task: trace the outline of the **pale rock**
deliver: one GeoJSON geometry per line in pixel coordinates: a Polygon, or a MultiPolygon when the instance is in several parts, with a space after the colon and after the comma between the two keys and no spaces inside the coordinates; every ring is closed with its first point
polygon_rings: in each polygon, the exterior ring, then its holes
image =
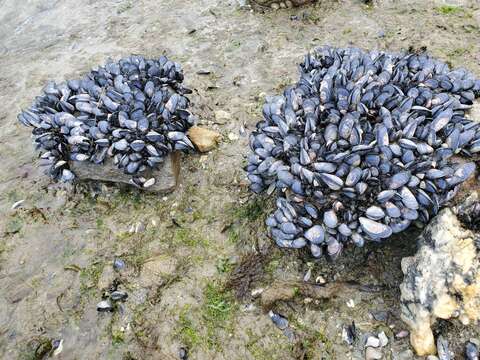
{"type": "Polygon", "coordinates": [[[233,133],[229,133],[228,135],[228,139],[231,141],[235,141],[239,139],[239,136],[238,135],[233,133]]]}
{"type": "Polygon", "coordinates": [[[381,343],[379,339],[379,338],[373,336],[369,336],[367,340],[365,346],[366,347],[375,347],[375,348],[379,347],[381,343]]]}
{"type": "Polygon", "coordinates": [[[381,350],[377,349],[373,347],[367,347],[365,354],[365,360],[377,360],[382,359],[382,354],[381,350]]]}
{"type": "Polygon", "coordinates": [[[188,132],[188,136],[197,149],[201,152],[207,152],[211,150],[216,147],[222,136],[217,132],[205,128],[199,127],[191,127],[188,132]]]}
{"type": "Polygon", "coordinates": [[[401,293],[402,320],[410,327],[410,342],[418,355],[423,356],[437,353],[433,334],[431,328],[437,318],[446,319],[457,317],[464,324],[477,321],[480,317],[480,264],[477,247],[474,240],[475,236],[470,230],[464,229],[451,209],[445,208],[437,215],[424,230],[418,241],[418,251],[415,256],[402,259],[402,270],[404,274],[404,280],[400,287],[401,293]]]}
{"type": "Polygon", "coordinates": [[[378,334],[378,338],[380,342],[380,346],[383,347],[387,345],[388,343],[388,338],[385,333],[383,331],[378,334]]]}

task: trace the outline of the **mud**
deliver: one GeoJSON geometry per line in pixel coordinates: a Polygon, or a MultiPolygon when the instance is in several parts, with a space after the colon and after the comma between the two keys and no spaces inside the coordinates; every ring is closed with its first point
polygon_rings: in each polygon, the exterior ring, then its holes
{"type": "MultiPolygon", "coordinates": [[[[262,223],[272,199],[255,199],[248,193],[242,168],[249,141],[239,131],[243,125],[249,133],[260,116],[264,96],[278,92],[297,77],[296,67],[305,52],[313,46],[325,44],[396,50],[427,48],[430,53],[457,66],[464,66],[480,76],[480,8],[477,1],[455,1],[452,8],[443,1],[397,1],[368,6],[357,0],[321,1],[312,6],[276,11],[251,11],[232,0],[92,1],[28,1],[0,0],[0,155],[0,352],[5,359],[36,359],[51,339],[64,339],[60,359],[176,359],[180,346],[186,346],[192,359],[364,359],[362,340],[366,334],[385,331],[390,340],[383,352],[385,359],[412,358],[407,338],[395,339],[392,335],[405,328],[399,317],[400,259],[415,252],[414,234],[410,233],[380,245],[372,244],[363,249],[348,249],[337,262],[315,261],[302,252],[282,251],[271,246],[262,223]],[[203,125],[220,132],[224,137],[219,147],[208,154],[183,157],[181,186],[174,194],[159,196],[102,185],[83,185],[74,189],[51,183],[38,168],[28,129],[16,124],[16,115],[36,95],[47,80],[61,80],[79,75],[110,57],[117,58],[134,52],[151,57],[165,54],[184,65],[187,85],[193,89],[194,111],[200,115],[203,125]],[[297,340],[291,343],[272,323],[250,291],[267,287],[275,281],[299,281],[310,267],[313,279],[321,275],[328,281],[348,281],[381,286],[382,292],[369,297],[353,292],[352,297],[327,300],[305,298],[302,294],[275,304],[275,310],[288,317],[297,340]],[[241,301],[224,286],[246,254],[264,252],[260,269],[250,274],[241,301]],[[130,298],[112,314],[97,314],[95,307],[106,287],[117,280],[130,298]],[[359,338],[352,347],[342,341],[342,327],[355,321],[359,338]],[[126,270],[117,273],[111,269],[115,257],[125,259],[126,270]],[[386,321],[375,321],[370,312],[387,312],[386,321]],[[11,210],[12,203],[25,200],[19,208],[11,210]],[[197,75],[198,70],[209,71],[209,75],[197,75]]],[[[479,336],[477,327],[465,327],[453,322],[440,324],[436,330],[449,340],[459,359],[464,341],[479,336]]]]}

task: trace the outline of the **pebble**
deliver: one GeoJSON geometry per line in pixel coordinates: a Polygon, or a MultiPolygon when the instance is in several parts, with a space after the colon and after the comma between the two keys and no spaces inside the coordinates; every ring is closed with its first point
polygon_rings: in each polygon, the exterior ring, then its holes
{"type": "Polygon", "coordinates": [[[440,359],[436,356],[434,355],[430,355],[425,359],[428,360],[438,360],[440,359]]]}
{"type": "Polygon", "coordinates": [[[257,297],[261,295],[264,291],[266,289],[262,288],[257,288],[259,289],[255,289],[251,291],[251,296],[253,297],[257,297]]]}
{"type": "Polygon", "coordinates": [[[367,347],[365,354],[365,360],[377,360],[382,359],[382,351],[373,347],[367,347]]]}
{"type": "Polygon", "coordinates": [[[188,132],[189,137],[192,142],[195,146],[200,152],[207,152],[215,148],[219,142],[221,138],[221,134],[215,131],[209,129],[194,126],[194,127],[190,128],[188,132]]]}
{"type": "Polygon", "coordinates": [[[412,350],[408,349],[409,350],[405,350],[399,353],[397,358],[395,359],[398,360],[411,360],[415,358],[412,350]]]}
{"type": "Polygon", "coordinates": [[[355,307],[355,303],[353,299],[349,299],[346,304],[348,306],[346,307],[353,308],[355,307]]]}
{"type": "Polygon", "coordinates": [[[317,277],[315,281],[318,284],[323,285],[327,283],[326,279],[321,275],[317,276],[317,277]]]}
{"type": "Polygon", "coordinates": [[[277,3],[273,3],[269,6],[274,10],[278,10],[280,7],[281,6],[277,3]]]}
{"type": "Polygon", "coordinates": [[[409,335],[409,331],[405,330],[403,330],[399,331],[396,335],[395,333],[395,338],[398,339],[402,339],[408,336],[409,335]]]}
{"type": "Polygon", "coordinates": [[[383,347],[387,345],[389,340],[385,333],[383,331],[378,334],[378,338],[380,341],[380,346],[383,347]]]}
{"type": "Polygon", "coordinates": [[[375,347],[375,348],[379,347],[381,343],[379,339],[379,338],[373,336],[369,336],[367,340],[365,346],[366,347],[375,347]]]}
{"type": "Polygon", "coordinates": [[[239,139],[239,136],[237,134],[230,132],[228,135],[228,139],[231,141],[235,141],[239,139]]]}

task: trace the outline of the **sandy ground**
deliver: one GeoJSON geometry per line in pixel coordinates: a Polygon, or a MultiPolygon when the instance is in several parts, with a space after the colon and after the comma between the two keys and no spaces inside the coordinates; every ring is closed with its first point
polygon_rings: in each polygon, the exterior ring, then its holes
{"type": "MultiPolygon", "coordinates": [[[[480,7],[477,1],[456,1],[453,11],[442,1],[394,1],[369,7],[356,0],[326,1],[305,8],[258,12],[242,9],[232,0],[161,0],[157,1],[101,0],[28,1],[0,0],[0,281],[0,353],[3,359],[41,359],[52,339],[63,339],[63,349],[58,359],[176,359],[181,346],[188,348],[190,359],[363,359],[362,339],[370,333],[386,332],[390,343],[383,349],[384,359],[414,359],[407,339],[394,339],[394,334],[405,328],[399,317],[400,258],[414,253],[415,243],[411,233],[382,245],[348,250],[336,264],[326,260],[314,261],[305,253],[282,251],[271,247],[262,222],[272,199],[251,197],[245,186],[244,162],[248,140],[238,132],[243,124],[249,132],[259,119],[264,96],[277,93],[297,77],[296,67],[307,50],[316,45],[355,46],[371,49],[405,50],[425,46],[430,53],[457,66],[464,66],[480,76],[480,7]],[[184,157],[181,185],[176,193],[162,197],[102,186],[79,186],[74,190],[53,184],[38,169],[28,130],[16,123],[16,114],[30,102],[47,80],[62,80],[80,75],[110,57],[116,58],[133,53],[153,57],[165,54],[184,65],[187,85],[195,90],[192,99],[203,124],[224,134],[223,144],[209,154],[184,157]],[[382,287],[378,293],[354,292],[351,297],[313,302],[299,294],[293,300],[276,304],[274,309],[287,317],[296,336],[292,342],[275,327],[250,292],[279,280],[300,280],[310,267],[314,279],[321,274],[327,281],[350,280],[382,287]],[[113,314],[97,314],[95,307],[103,292],[116,280],[130,296],[113,314]],[[356,322],[358,339],[353,347],[342,342],[342,326],[356,322]],[[245,285],[246,295],[239,298],[226,285],[233,274],[237,276],[233,286],[245,285]],[[116,256],[126,261],[126,270],[114,272],[111,265],[116,256]],[[377,311],[388,312],[387,319],[376,321],[370,313],[377,311]],[[20,208],[11,210],[13,202],[26,200],[20,208]],[[208,76],[196,75],[197,70],[211,70],[208,76]]],[[[435,330],[449,339],[459,359],[464,341],[478,335],[478,329],[453,323],[440,323],[435,330]]]]}

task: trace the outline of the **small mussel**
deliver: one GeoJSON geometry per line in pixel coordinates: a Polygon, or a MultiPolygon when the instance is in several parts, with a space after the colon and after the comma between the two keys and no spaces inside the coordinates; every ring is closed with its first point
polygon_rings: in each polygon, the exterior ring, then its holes
{"type": "Polygon", "coordinates": [[[111,302],[107,299],[108,300],[103,300],[98,303],[97,306],[97,311],[100,312],[113,312],[113,307],[111,302]]]}

